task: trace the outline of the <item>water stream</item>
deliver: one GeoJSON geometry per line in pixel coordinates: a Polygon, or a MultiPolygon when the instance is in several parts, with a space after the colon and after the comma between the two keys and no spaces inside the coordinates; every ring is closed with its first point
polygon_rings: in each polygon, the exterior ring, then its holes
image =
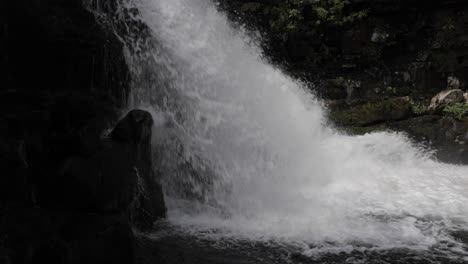
{"type": "Polygon", "coordinates": [[[304,256],[361,249],[388,250],[397,248],[443,255],[461,261],[468,261],[468,247],[452,234],[468,230],[468,167],[444,164],[431,159],[430,153],[414,144],[402,134],[389,132],[375,133],[362,136],[351,136],[338,132],[327,124],[325,107],[300,81],[292,79],[279,69],[264,60],[261,50],[242,28],[232,26],[226,16],[210,0],[135,0],[130,3],[141,12],[137,17],[149,27],[151,35],[148,41],[151,48],[139,55],[139,59],[128,57],[137,79],[134,89],[135,104],[152,112],[156,120],[154,143],[159,153],[156,157],[159,172],[163,180],[169,212],[168,223],[176,232],[211,240],[273,241],[277,244],[298,246],[304,256]],[[142,55],[146,62],[141,64],[142,55]]]}

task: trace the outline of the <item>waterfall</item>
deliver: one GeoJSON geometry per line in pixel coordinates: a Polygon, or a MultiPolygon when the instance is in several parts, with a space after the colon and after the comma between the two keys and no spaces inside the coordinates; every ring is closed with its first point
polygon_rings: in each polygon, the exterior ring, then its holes
{"type": "Polygon", "coordinates": [[[432,159],[427,151],[414,145],[402,134],[389,132],[375,133],[362,136],[350,136],[336,131],[327,124],[325,107],[300,81],[292,79],[279,69],[264,60],[255,40],[249,37],[243,30],[232,26],[225,15],[210,0],[134,0],[131,6],[139,10],[137,18],[149,27],[149,37],[145,40],[146,50],[139,51],[137,56],[129,56],[129,61],[135,74],[134,95],[136,106],[151,111],[156,120],[154,141],[159,174],[162,178],[168,202],[169,220],[172,224],[186,227],[194,232],[216,229],[215,236],[241,237],[255,240],[274,239],[285,241],[305,241],[309,244],[342,246],[354,243],[371,245],[382,248],[405,247],[424,249],[448,240],[454,242],[450,235],[453,230],[468,229],[468,167],[440,163],[432,159]]]}

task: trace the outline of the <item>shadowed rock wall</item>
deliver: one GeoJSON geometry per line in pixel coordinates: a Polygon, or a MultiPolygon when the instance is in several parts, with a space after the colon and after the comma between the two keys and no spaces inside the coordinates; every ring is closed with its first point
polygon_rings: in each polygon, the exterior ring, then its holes
{"type": "Polygon", "coordinates": [[[165,216],[165,209],[162,190],[154,173],[151,142],[153,120],[149,113],[142,111],[132,111],[122,121],[118,122],[126,105],[130,90],[130,73],[125,60],[123,45],[110,26],[97,21],[95,16],[79,0],[55,0],[33,1],[18,0],[0,2],[0,72],[3,82],[0,91],[0,263],[134,263],[135,236],[132,229],[148,230],[155,220],[165,216]]]}

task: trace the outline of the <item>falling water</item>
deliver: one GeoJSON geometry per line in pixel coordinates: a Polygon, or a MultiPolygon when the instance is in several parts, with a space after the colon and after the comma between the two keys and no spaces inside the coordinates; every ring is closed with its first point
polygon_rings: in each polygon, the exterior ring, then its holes
{"type": "Polygon", "coordinates": [[[212,229],[211,236],[239,238],[257,240],[274,240],[293,243],[300,241],[316,246],[304,249],[306,254],[353,245],[368,245],[378,248],[402,247],[423,250],[448,242],[453,244],[449,250],[462,252],[464,245],[457,246],[450,233],[454,231],[468,229],[468,168],[440,163],[432,160],[427,152],[411,143],[403,134],[386,132],[355,136],[344,135],[327,126],[324,108],[319,99],[306,90],[303,85],[263,59],[258,46],[240,29],[232,27],[224,14],[210,0],[134,0],[133,5],[141,12],[137,17],[149,27],[151,36],[147,42],[148,50],[139,54],[139,58],[129,57],[136,77],[134,93],[138,106],[150,110],[156,118],[155,146],[161,152],[156,158],[166,191],[169,210],[169,222],[201,235],[212,229]]]}

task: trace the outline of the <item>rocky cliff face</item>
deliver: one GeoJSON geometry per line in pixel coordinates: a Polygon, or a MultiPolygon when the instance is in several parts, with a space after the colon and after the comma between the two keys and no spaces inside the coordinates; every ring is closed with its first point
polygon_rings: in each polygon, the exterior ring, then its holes
{"type": "Polygon", "coordinates": [[[452,154],[439,156],[445,161],[458,162],[467,148],[468,131],[459,128],[466,127],[467,105],[433,114],[430,118],[420,117],[428,115],[427,109],[433,96],[445,89],[468,90],[468,2],[458,0],[428,1],[415,0],[407,1],[389,0],[319,1],[295,0],[280,1],[264,0],[221,1],[221,8],[226,9],[233,19],[263,32],[266,54],[293,75],[311,81],[317,94],[327,100],[334,123],[355,133],[391,128],[406,131],[419,139],[431,138],[431,144],[445,153],[450,147],[452,154]],[[433,123],[427,125],[444,132],[435,137],[433,129],[415,133],[412,125],[435,119],[433,123]],[[449,126],[441,126],[445,119],[457,124],[456,132],[449,126]],[[450,114],[455,111],[459,114],[457,119],[450,114]]]}
{"type": "Polygon", "coordinates": [[[124,57],[123,44],[107,24],[99,22],[80,0],[62,0],[28,1],[19,0],[0,2],[0,61],[3,84],[0,88],[0,226],[0,263],[133,263],[135,240],[132,228],[143,230],[150,228],[154,220],[166,216],[161,187],[154,172],[151,147],[152,119],[148,113],[141,111],[132,111],[122,120],[118,122],[126,104],[130,86],[130,73],[124,57]]]}

